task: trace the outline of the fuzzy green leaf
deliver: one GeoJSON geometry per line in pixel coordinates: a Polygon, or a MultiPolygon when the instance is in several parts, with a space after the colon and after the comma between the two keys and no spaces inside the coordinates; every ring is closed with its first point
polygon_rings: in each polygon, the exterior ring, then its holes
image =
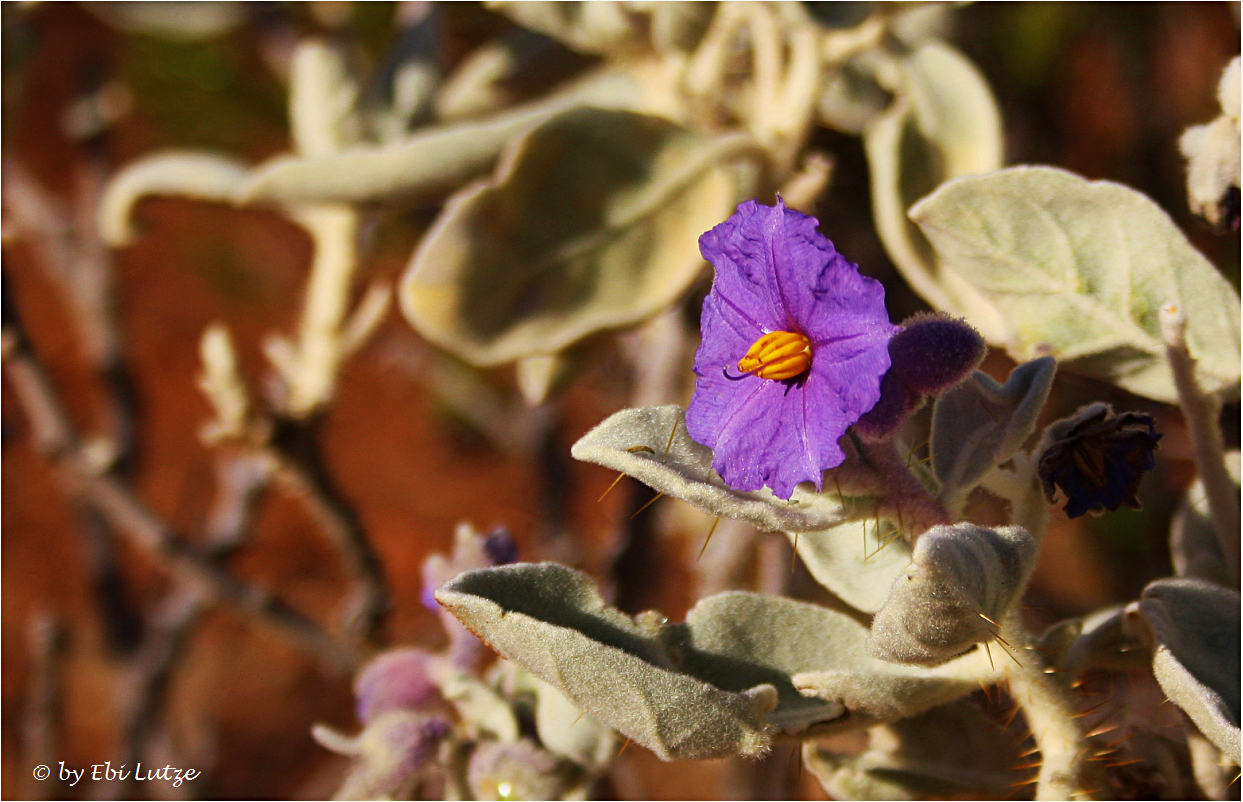
{"type": "Polygon", "coordinates": [[[1016,167],[985,175],[952,180],[909,212],[936,249],[942,263],[949,264],[1003,311],[1013,325],[1013,337],[1004,345],[1020,361],[1051,354],[1068,370],[1115,383],[1132,392],[1166,402],[1178,401],[1157,316],[1162,304],[1175,303],[1187,313],[1187,339],[1201,385],[1207,392],[1237,393],[1240,371],[1239,297],[1226,280],[1186,239],[1165,212],[1144,195],[1112,182],[1090,181],[1056,168],[1016,167]]]}
{"type": "MultiPolygon", "coordinates": [[[[571,449],[573,458],[598,464],[624,473],[669,496],[683,500],[712,514],[743,520],[764,531],[811,532],[819,531],[853,519],[850,513],[827,494],[810,493],[798,487],[789,501],[778,499],[767,491],[741,492],[728,488],[712,468],[712,451],[691,439],[685,428],[683,408],[673,405],[623,410],[611,416],[581,438],[571,449]]],[[[858,514],[869,507],[861,502],[858,514]]]]}
{"type": "Polygon", "coordinates": [[[1239,593],[1202,580],[1180,578],[1157,580],[1145,588],[1139,603],[1139,613],[1151,631],[1154,640],[1153,671],[1162,688],[1170,699],[1187,713],[1205,736],[1237,763],[1240,758],[1240,598],[1239,593]]]}
{"type": "Polygon", "coordinates": [[[496,365],[522,357],[553,353],[597,331],[633,325],[663,309],[683,294],[704,266],[696,244],[699,235],[728,215],[736,200],[735,180],[721,164],[751,145],[740,133],[711,138],[693,134],[660,117],[581,107],[552,118],[512,145],[499,165],[495,177],[466,188],[453,197],[421,243],[403,277],[399,292],[404,314],[420,333],[440,346],[477,365],[496,365]]]}
{"type": "Polygon", "coordinates": [[[466,572],[437,592],[437,599],[494,649],[559,688],[569,700],[667,760],[763,753],[769,742],[759,716],[771,706],[776,692],[770,688],[750,696],[726,691],[675,671],[662,643],[633,620],[604,604],[587,577],[551,563],[466,572]]]}
{"type": "Polygon", "coordinates": [[[989,87],[974,65],[955,49],[936,39],[921,43],[910,54],[896,59],[889,72],[877,69],[876,76],[896,73],[897,81],[886,88],[895,94],[895,101],[864,130],[865,150],[869,165],[873,213],[878,234],[888,254],[912,288],[936,308],[967,319],[991,343],[1004,341],[1008,331],[1006,323],[991,303],[956,273],[957,264],[937,259],[927,239],[906,215],[913,204],[949,179],[993,171],[1002,166],[1003,144],[1000,116],[989,87]]]}
{"type": "Polygon", "coordinates": [[[864,520],[839,525],[820,532],[787,533],[799,556],[815,579],[839,598],[856,609],[869,614],[877,612],[886,601],[892,581],[910,564],[911,552],[907,539],[887,532],[883,541],[877,536],[877,527],[870,521],[864,520]]]}
{"type": "Polygon", "coordinates": [[[936,799],[1005,798],[1012,794],[1017,778],[1012,768],[1019,764],[1019,744],[977,708],[965,702],[956,702],[869,731],[869,748],[860,755],[835,754],[810,741],[803,748],[804,762],[830,796],[836,799],[909,800],[936,799]]]}
{"type": "Polygon", "coordinates": [[[933,471],[941,485],[940,499],[947,504],[962,499],[997,465],[1010,459],[1032,432],[1050,390],[1057,366],[1055,360],[1045,357],[1017,366],[1002,386],[979,370],[960,386],[938,397],[935,403],[930,444],[933,471]]]}
{"type": "Polygon", "coordinates": [[[806,603],[748,593],[725,593],[700,601],[683,625],[669,625],[653,613],[633,619],[604,604],[588,577],[557,564],[545,563],[507,566],[464,573],[437,592],[437,599],[497,651],[558,688],[568,700],[665,759],[691,759],[762,753],[775,735],[806,737],[910,715],[970,692],[983,669],[971,656],[929,672],[879,662],[865,654],[866,628],[847,615],[806,603]],[[819,693],[821,677],[831,686],[831,697],[819,693]],[[816,693],[802,693],[803,677],[816,693]]]}
{"type": "Polygon", "coordinates": [[[889,597],[875,617],[868,638],[868,653],[882,659],[905,664],[936,666],[997,635],[997,625],[1018,601],[1036,564],[1038,545],[1026,530],[1017,526],[987,528],[964,522],[950,526],[937,526],[922,534],[912,550],[912,568],[893,581],[889,597]]]}

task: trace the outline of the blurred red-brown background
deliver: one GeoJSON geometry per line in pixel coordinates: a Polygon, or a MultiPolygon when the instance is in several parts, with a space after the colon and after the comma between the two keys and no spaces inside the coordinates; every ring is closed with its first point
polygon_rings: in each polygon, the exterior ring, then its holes
{"type": "MultiPolygon", "coordinates": [[[[35,236],[10,224],[14,171],[65,209],[64,226],[96,179],[153,150],[172,147],[220,149],[254,163],[288,148],[281,84],[268,67],[269,50],[305,34],[328,33],[351,42],[364,66],[375,70],[397,35],[394,5],[340,3],[314,13],[296,3],[246,6],[241,23],[211,39],[181,42],[123,31],[80,4],[4,5],[4,288],[74,423],[87,435],[107,427],[107,408],[62,286],[50,274],[35,236]],[[82,140],[66,133],[65,113],[76,100],[115,80],[127,87],[132,104],[104,133],[82,140]]],[[[675,620],[693,603],[683,579],[696,549],[664,540],[633,543],[621,568],[612,566],[618,529],[642,491],[631,486],[596,504],[612,476],[567,460],[570,443],[625,402],[621,361],[608,355],[547,413],[548,442],[563,454],[521,456],[498,447],[429,392],[431,349],[394,311],[347,368],[322,432],[326,463],[376,545],[395,598],[384,636],[389,643],[436,645],[444,636],[420,600],[419,566],[430,551],[447,551],[456,522],[510,525],[526,555],[543,556],[550,528],[576,533],[579,565],[598,574],[614,573],[628,607],[659,606],[675,620]]],[[[1216,115],[1214,92],[1222,67],[1238,50],[1238,9],[1223,3],[1088,4],[1016,3],[962,8],[950,38],[976,61],[995,89],[1006,125],[1008,163],[1048,163],[1130,185],[1152,196],[1237,287],[1239,237],[1213,234],[1187,211],[1176,139],[1183,129],[1216,115]]],[[[258,388],[267,369],[260,346],[262,335],[295,327],[311,248],[302,232],[276,214],[156,197],[138,205],[136,243],[110,254],[118,322],[137,401],[139,432],[133,478],[136,494],[179,532],[193,539],[201,529],[215,491],[215,456],[197,434],[211,412],[197,385],[200,333],[215,320],[229,325],[247,378],[258,388]]],[[[95,785],[31,781],[36,762],[82,767],[116,759],[130,658],[101,611],[82,515],[48,460],[34,449],[30,422],[6,380],[3,403],[3,795],[87,798],[101,792],[95,785]],[[35,631],[42,620],[62,633],[50,675],[35,631]],[[54,756],[30,755],[31,744],[51,742],[54,756]]],[[[272,630],[218,606],[194,632],[169,679],[167,711],[158,724],[173,763],[207,772],[176,792],[203,798],[321,797],[333,793],[345,763],[310,740],[316,720],[354,729],[349,675],[331,674],[272,630]]],[[[1177,411],[1086,380],[1063,377],[1047,412],[1054,419],[1097,397],[1156,414],[1165,437],[1159,469],[1144,484],[1145,509],[1069,525],[1058,515],[1032,592],[1038,620],[1047,622],[1135,596],[1146,581],[1169,571],[1164,539],[1171,510],[1192,473],[1177,411]]],[[[237,574],[262,585],[328,628],[335,628],[348,583],[337,556],[297,500],[278,490],[263,499],[252,537],[229,564],[237,574]]],[[[895,320],[921,308],[891,267],[870,225],[865,162],[858,140],[825,132],[818,138],[840,158],[833,185],[818,212],[841,250],[885,282],[895,320]]],[[[729,775],[718,762],[666,766],[634,747],[622,757],[639,767],[639,791],[649,798],[729,795],[729,775]]],[[[119,620],[142,620],[169,589],[168,574],[150,555],[117,541],[119,620]]],[[[371,233],[365,275],[397,277],[431,214],[425,210],[387,214],[371,233]]],[[[471,3],[449,12],[446,64],[508,24],[471,3]]],[[[509,371],[484,376],[502,394],[513,384],[509,371]]],[[[1010,363],[994,354],[984,369],[1003,377],[1010,363]]],[[[1227,437],[1238,443],[1237,405],[1228,411],[1227,437]]],[[[809,779],[802,793],[823,795],[809,779]]]]}

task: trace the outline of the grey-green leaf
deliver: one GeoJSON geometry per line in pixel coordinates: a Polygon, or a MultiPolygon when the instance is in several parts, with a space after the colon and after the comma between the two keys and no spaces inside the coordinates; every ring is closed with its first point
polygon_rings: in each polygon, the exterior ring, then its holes
{"type": "Polygon", "coordinates": [[[899,800],[991,798],[1002,799],[1012,795],[1018,776],[1013,772],[1018,763],[1019,744],[972,704],[959,701],[869,731],[869,748],[860,755],[835,754],[812,742],[804,744],[804,761],[830,796],[836,799],[899,800]]]}
{"type": "Polygon", "coordinates": [[[413,204],[435,201],[492,169],[505,146],[526,131],[566,109],[583,104],[613,107],[639,106],[641,89],[633,77],[613,72],[597,73],[554,95],[478,120],[449,123],[417,131],[405,140],[376,146],[358,145],[338,152],[310,157],[279,156],[258,168],[237,193],[242,202],[316,203],[364,203],[399,200],[413,204]]]}
{"type": "MultiPolygon", "coordinates": [[[[1177,575],[1204,579],[1229,588],[1232,584],[1231,572],[1226,564],[1208,509],[1206,492],[1202,482],[1198,478],[1187,490],[1171,523],[1170,544],[1172,563],[1177,575]]],[[[1240,482],[1240,452],[1233,451],[1226,454],[1226,465],[1237,489],[1240,482]]]]}
{"type": "Polygon", "coordinates": [[[493,177],[456,193],[421,243],[403,277],[399,293],[404,314],[422,335],[467,361],[484,366],[557,351],[594,332],[636,324],[679,299],[705,265],[697,247],[698,236],[728,215],[737,199],[734,175],[722,165],[750,147],[750,138],[738,133],[706,138],[660,118],[631,112],[580,107],[555,116],[512,145],[493,177]]]}
{"type": "Polygon", "coordinates": [[[966,497],[985,475],[996,466],[1010,459],[1032,432],[1051,388],[1057,365],[1052,357],[1044,357],[1015,367],[1004,385],[999,385],[990,376],[978,371],[961,385],[938,397],[934,407],[930,446],[934,473],[941,485],[940,500],[951,505],[966,497]]]}
{"type": "Polygon", "coordinates": [[[877,612],[885,602],[894,578],[909,565],[911,557],[910,545],[904,537],[886,532],[881,539],[873,522],[866,519],[839,525],[820,532],[787,533],[811,575],[822,585],[855,609],[871,614],[877,612]]]}
{"type": "Polygon", "coordinates": [[[1187,713],[1204,734],[1238,764],[1240,757],[1240,598],[1239,593],[1202,580],[1179,578],[1158,580],[1146,586],[1139,603],[1139,613],[1151,631],[1154,639],[1153,668],[1156,678],[1169,698],[1187,713]]]}
{"type": "Polygon", "coordinates": [[[864,144],[869,166],[874,222],[886,251],[912,288],[934,307],[965,318],[991,343],[1004,341],[1009,328],[994,306],[955,272],[956,264],[938,261],[924,235],[906,216],[913,204],[949,179],[992,171],[1002,166],[1003,144],[1000,115],[988,85],[972,63],[953,48],[937,40],[927,40],[905,56],[895,59],[889,71],[876,68],[877,78],[894,73],[897,80],[885,88],[893,92],[896,100],[864,130],[864,144]]]}
{"type": "Polygon", "coordinates": [[[783,732],[807,737],[865,727],[910,716],[968,694],[993,672],[982,654],[971,654],[933,669],[899,666],[874,659],[866,651],[867,627],[847,615],[804,602],[752,593],[726,592],[703,600],[690,611],[686,625],[693,650],[684,651],[684,665],[704,677],[735,687],[751,682],[767,681],[777,688],[782,702],[765,720],[778,724],[783,732]],[[841,715],[826,716],[821,708],[806,703],[815,701],[845,712],[841,715]],[[801,705],[788,695],[790,682],[806,698],[801,705]]]}
{"type": "Polygon", "coordinates": [[[436,599],[498,652],[560,689],[570,701],[667,760],[718,757],[740,753],[754,756],[766,750],[771,738],[762,718],[776,706],[778,692],[769,684],[737,692],[721,688],[677,670],[661,637],[603,602],[589,578],[557,564],[544,563],[514,565],[466,572],[437,591],[436,599]]]}
{"type": "Polygon", "coordinates": [[[1135,393],[1170,403],[1177,400],[1158,321],[1158,311],[1165,303],[1176,303],[1188,315],[1187,339],[1201,385],[1209,392],[1236,392],[1240,374],[1239,297],[1229,283],[1186,239],[1165,212],[1144,195],[1112,182],[1090,181],[1056,168],[1015,167],[989,174],[953,180],[913,207],[910,214],[933,244],[942,263],[950,265],[1007,315],[1014,331],[1005,348],[1017,360],[1052,354],[1068,370],[1113,382],[1135,393]]]}
{"type": "MultiPolygon", "coordinates": [[[[809,492],[797,487],[790,501],[778,499],[768,492],[738,492],[727,487],[711,467],[713,458],[711,450],[691,439],[685,428],[683,408],[674,405],[623,410],[611,416],[581,438],[571,449],[573,458],[602,465],[629,475],[665,494],[685,501],[712,514],[743,520],[764,531],[816,532],[852,519],[850,512],[829,495],[809,492]]],[[[860,502],[856,513],[863,515],[872,508],[860,502]]]]}
{"type": "Polygon", "coordinates": [[[605,605],[586,576],[562,566],[546,563],[505,566],[464,573],[437,592],[437,599],[497,651],[558,688],[569,701],[666,759],[694,759],[763,752],[774,735],[803,737],[866,726],[914,714],[969,693],[990,670],[979,655],[970,655],[930,671],[886,664],[865,654],[866,627],[847,615],[812,604],[752,593],[730,592],[703,599],[689,614],[685,624],[671,625],[649,613],[634,620],[605,605]]]}

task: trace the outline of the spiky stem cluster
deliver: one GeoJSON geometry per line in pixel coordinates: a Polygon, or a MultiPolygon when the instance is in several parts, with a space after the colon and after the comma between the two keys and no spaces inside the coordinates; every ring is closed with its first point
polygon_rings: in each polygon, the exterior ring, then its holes
{"type": "Polygon", "coordinates": [[[1020,659],[1007,667],[1011,697],[1022,710],[1041,755],[1041,765],[1038,777],[1035,798],[1039,800],[1094,799],[1101,784],[1096,768],[1090,760],[1091,750],[1081,719],[1077,717],[1069,691],[1037,658],[1030,636],[1019,620],[1017,613],[1011,613],[1002,626],[1002,637],[1019,651],[1020,659]]]}

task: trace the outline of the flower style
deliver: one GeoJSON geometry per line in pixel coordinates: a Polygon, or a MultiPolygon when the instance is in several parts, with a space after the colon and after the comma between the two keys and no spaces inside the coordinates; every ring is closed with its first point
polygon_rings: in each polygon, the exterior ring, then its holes
{"type": "Polygon", "coordinates": [[[1065,512],[1070,519],[1089,512],[1100,516],[1105,510],[1114,511],[1124,504],[1137,510],[1141,506],[1136,495],[1141,476],[1155,467],[1154,452],[1162,435],[1155,432],[1154,418],[1144,413],[1126,412],[1119,415],[1107,404],[1098,402],[1083,408],[1071,417],[1052,424],[1046,436],[1050,444],[1042,454],[1038,464],[1038,472],[1047,500],[1054,501],[1055,489],[1060,489],[1066,498],[1065,512]]]}
{"type": "Polygon", "coordinates": [[[735,214],[700,237],[700,252],[715,266],[715,277],[701,316],[702,341],[695,358],[696,388],[685,419],[690,436],[714,451],[713,467],[731,488],[749,492],[767,485],[778,498],[790,499],[796,484],[810,480],[820,491],[823,471],[840,465],[846,458],[837,440],[879,400],[881,379],[890,366],[888,341],[900,328],[889,323],[882,284],[859,273],[816,228],[817,219],[786,208],[780,197],[775,208],[749,201],[739,205],[735,214]]]}

